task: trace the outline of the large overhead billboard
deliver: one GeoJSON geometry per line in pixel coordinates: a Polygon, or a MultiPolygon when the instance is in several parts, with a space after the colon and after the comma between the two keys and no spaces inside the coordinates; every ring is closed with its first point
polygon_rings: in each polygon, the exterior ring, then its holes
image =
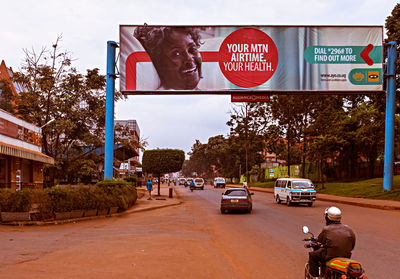
{"type": "Polygon", "coordinates": [[[127,94],[227,94],[238,93],[242,94],[275,93],[300,93],[371,92],[382,91],[383,75],[383,26],[154,26],[144,25],[140,26],[120,25],[120,90],[127,94]]]}

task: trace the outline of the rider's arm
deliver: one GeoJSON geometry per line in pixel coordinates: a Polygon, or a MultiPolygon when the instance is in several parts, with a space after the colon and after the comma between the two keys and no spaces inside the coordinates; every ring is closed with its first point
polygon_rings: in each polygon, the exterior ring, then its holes
{"type": "Polygon", "coordinates": [[[325,244],[326,240],[326,234],[325,227],[318,236],[317,241],[318,242],[322,244],[325,244]]]}
{"type": "Polygon", "coordinates": [[[352,238],[352,251],[354,249],[356,240],[356,237],[353,231],[353,230],[350,229],[352,238]]]}

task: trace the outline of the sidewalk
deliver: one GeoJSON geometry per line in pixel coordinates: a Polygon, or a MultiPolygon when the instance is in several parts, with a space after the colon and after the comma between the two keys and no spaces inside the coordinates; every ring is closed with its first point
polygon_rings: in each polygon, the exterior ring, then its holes
{"type": "MultiPolygon", "coordinates": [[[[359,198],[346,197],[317,193],[317,200],[333,202],[353,205],[380,209],[387,210],[400,210],[400,201],[388,200],[371,199],[359,198]]],[[[269,188],[253,187],[249,186],[248,188],[253,191],[265,192],[273,194],[274,192],[274,188],[269,188]]],[[[227,187],[243,187],[238,185],[228,184],[227,187]]]]}
{"type": "Polygon", "coordinates": [[[137,188],[138,194],[138,198],[134,206],[124,212],[119,214],[127,214],[155,209],[181,204],[182,202],[174,188],[172,182],[169,187],[167,183],[163,183],[165,184],[160,184],[160,196],[158,196],[158,185],[156,184],[153,185],[152,195],[152,199],[148,201],[148,191],[146,190],[146,186],[139,187],[137,188]],[[172,190],[172,198],[169,197],[170,187],[172,190]]]}

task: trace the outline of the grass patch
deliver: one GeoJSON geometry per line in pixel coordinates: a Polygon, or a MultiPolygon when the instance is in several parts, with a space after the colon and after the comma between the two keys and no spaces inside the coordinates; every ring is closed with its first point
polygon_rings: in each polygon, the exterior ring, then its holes
{"type": "Polygon", "coordinates": [[[269,181],[265,182],[261,182],[251,183],[250,187],[251,186],[254,187],[269,188],[273,188],[274,186],[275,181],[269,181]]]}
{"type": "MultiPolygon", "coordinates": [[[[324,188],[322,190],[322,183],[315,183],[317,184],[316,188],[318,193],[328,194],[340,196],[353,197],[357,197],[375,199],[380,199],[395,200],[400,201],[400,175],[398,175],[393,177],[393,185],[391,191],[383,191],[383,178],[377,178],[357,181],[345,182],[329,182],[324,184],[324,188]]],[[[249,184],[251,187],[272,188],[274,187],[274,181],[268,181],[266,182],[258,182],[249,184]]]]}
{"type": "Polygon", "coordinates": [[[316,188],[319,193],[329,194],[341,196],[352,197],[359,197],[364,198],[377,199],[400,200],[400,176],[394,176],[393,182],[393,186],[391,191],[383,191],[383,178],[377,178],[365,180],[356,181],[348,182],[333,182],[325,183],[323,189],[320,183],[316,188]]]}

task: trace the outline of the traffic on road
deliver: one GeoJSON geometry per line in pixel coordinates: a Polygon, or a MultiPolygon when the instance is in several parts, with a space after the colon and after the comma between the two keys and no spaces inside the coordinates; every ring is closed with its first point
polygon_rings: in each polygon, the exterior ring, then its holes
{"type": "MultiPolygon", "coordinates": [[[[397,257],[400,253],[400,225],[398,221],[400,212],[395,210],[383,210],[322,201],[317,199],[312,207],[302,204],[286,206],[277,203],[273,193],[249,190],[252,203],[251,214],[241,210],[232,210],[221,215],[221,197],[232,187],[218,188],[206,183],[203,190],[190,191],[189,187],[182,185],[173,186],[176,198],[183,202],[178,205],[147,211],[125,214],[120,217],[95,219],[82,222],[51,226],[0,227],[0,242],[2,246],[0,257],[0,272],[2,278],[29,278],[56,278],[76,278],[76,274],[90,278],[277,278],[304,278],[304,271],[308,258],[308,252],[303,245],[304,234],[302,227],[307,226],[311,232],[318,233],[325,227],[324,210],[332,205],[341,209],[342,223],[351,227],[355,234],[356,240],[351,259],[360,262],[367,278],[397,278],[397,257]]],[[[164,201],[155,199],[151,200],[143,199],[137,203],[161,203],[164,201]]],[[[168,186],[164,182],[163,186],[168,191],[168,186]]],[[[242,191],[248,191],[242,187],[238,187],[242,191]]]]}

